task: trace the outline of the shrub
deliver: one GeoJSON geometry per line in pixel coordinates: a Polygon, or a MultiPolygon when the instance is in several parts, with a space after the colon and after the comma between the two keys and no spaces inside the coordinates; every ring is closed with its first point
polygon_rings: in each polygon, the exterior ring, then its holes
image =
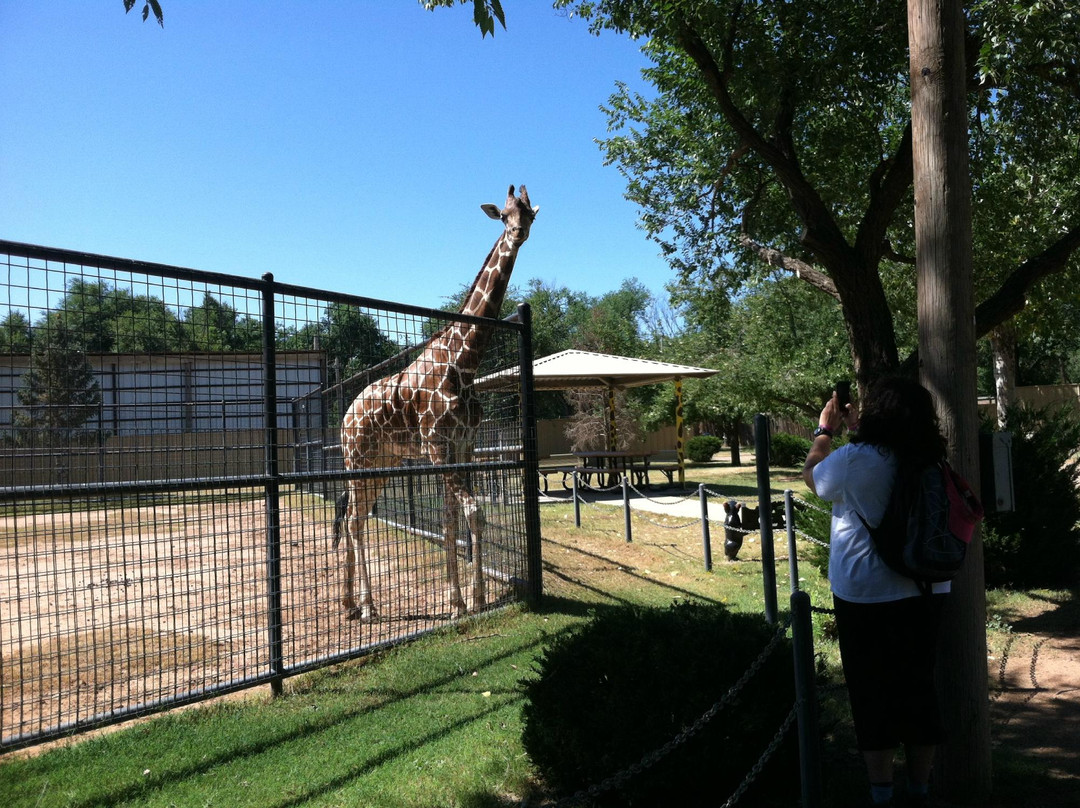
{"type": "MultiPolygon", "coordinates": [[[[731,613],[719,605],[680,604],[667,609],[616,606],[570,634],[557,638],[538,660],[536,677],[523,683],[525,694],[523,742],[527,752],[550,785],[568,795],[620,772],[680,734],[725,694],[767,645],[775,632],[759,617],[731,613]]],[[[767,747],[795,701],[790,646],[785,638],[735,698],[686,742],[599,799],[600,805],[715,805],[733,792],[767,747]]],[[[798,782],[794,732],[790,733],[744,800],[749,805],[792,804],[798,782]]]]}
{"type": "Polygon", "coordinates": [[[707,462],[711,460],[714,454],[720,450],[722,446],[722,439],[718,437],[710,435],[702,435],[689,438],[686,442],[685,447],[686,455],[691,461],[698,462],[707,462]]]}
{"type": "Polygon", "coordinates": [[[1010,409],[1006,415],[1006,429],[1012,433],[1012,458],[1015,511],[1002,513],[989,513],[983,525],[984,562],[987,587],[1009,586],[1027,588],[1075,585],[1080,560],[1080,492],[1077,487],[1080,475],[1080,422],[1073,411],[1063,408],[1035,410],[1019,407],[1010,409]]]}
{"type": "Polygon", "coordinates": [[[820,570],[821,574],[827,578],[829,566],[829,544],[831,540],[831,512],[832,504],[808,491],[804,496],[806,500],[812,507],[800,512],[796,518],[797,526],[799,530],[824,544],[812,543],[809,550],[808,559],[811,564],[820,570]]]}
{"type": "Polygon", "coordinates": [[[787,433],[772,434],[770,445],[770,465],[783,467],[802,466],[811,446],[811,440],[787,433]]]}

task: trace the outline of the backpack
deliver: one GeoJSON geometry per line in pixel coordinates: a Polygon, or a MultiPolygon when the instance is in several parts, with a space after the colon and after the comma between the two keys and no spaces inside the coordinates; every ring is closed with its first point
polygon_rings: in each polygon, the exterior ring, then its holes
{"type": "Polygon", "coordinates": [[[859,513],[860,519],[869,532],[881,557],[890,568],[914,580],[925,595],[930,593],[932,583],[951,580],[961,569],[975,527],[984,515],[984,509],[965,480],[943,460],[915,471],[899,469],[881,524],[873,528],[859,513]]]}

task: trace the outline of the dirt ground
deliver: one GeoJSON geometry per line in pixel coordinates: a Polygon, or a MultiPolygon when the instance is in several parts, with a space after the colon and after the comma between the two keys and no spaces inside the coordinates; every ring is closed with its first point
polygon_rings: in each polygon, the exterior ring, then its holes
{"type": "MultiPolygon", "coordinates": [[[[25,736],[46,735],[59,727],[82,725],[119,713],[131,714],[193,695],[224,689],[271,674],[265,504],[260,499],[235,498],[167,503],[150,507],[37,513],[0,518],[0,729],[5,742],[25,736]]],[[[366,622],[348,619],[340,604],[345,547],[332,547],[332,512],[320,501],[294,499],[281,512],[280,600],[282,609],[281,646],[286,670],[400,640],[450,621],[444,550],[432,540],[380,524],[373,526],[367,557],[380,619],[366,622]]],[[[488,606],[512,594],[509,576],[486,576],[488,606]]],[[[458,565],[464,588],[468,567],[463,557],[458,565]]]]}
{"type": "Polygon", "coordinates": [[[1031,805],[1080,805],[1080,603],[1073,600],[1063,604],[1046,601],[1027,609],[1024,613],[1005,616],[1011,630],[1007,634],[992,636],[988,657],[992,744],[1001,751],[1012,752],[1036,762],[1043,773],[1060,783],[1063,803],[1050,796],[1042,803],[1035,797],[1031,805]]]}

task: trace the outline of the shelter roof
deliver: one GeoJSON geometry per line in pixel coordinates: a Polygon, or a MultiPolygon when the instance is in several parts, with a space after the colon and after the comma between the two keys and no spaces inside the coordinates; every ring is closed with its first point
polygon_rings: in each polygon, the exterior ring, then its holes
{"type": "MultiPolygon", "coordinates": [[[[717,374],[718,370],[608,354],[603,354],[577,350],[567,350],[533,361],[534,390],[550,390],[611,387],[618,389],[647,385],[684,378],[705,378],[717,374]]],[[[512,368],[477,379],[474,387],[483,390],[516,390],[519,383],[518,368],[512,368]]]]}

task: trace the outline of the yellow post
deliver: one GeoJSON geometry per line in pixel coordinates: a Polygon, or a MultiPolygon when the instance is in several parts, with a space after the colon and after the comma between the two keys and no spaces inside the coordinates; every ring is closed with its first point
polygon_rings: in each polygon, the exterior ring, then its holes
{"type": "Polygon", "coordinates": [[[676,399],[676,446],[678,466],[678,475],[680,487],[685,486],[684,451],[684,427],[682,393],[682,380],[677,378],[675,381],[676,399]]]}

